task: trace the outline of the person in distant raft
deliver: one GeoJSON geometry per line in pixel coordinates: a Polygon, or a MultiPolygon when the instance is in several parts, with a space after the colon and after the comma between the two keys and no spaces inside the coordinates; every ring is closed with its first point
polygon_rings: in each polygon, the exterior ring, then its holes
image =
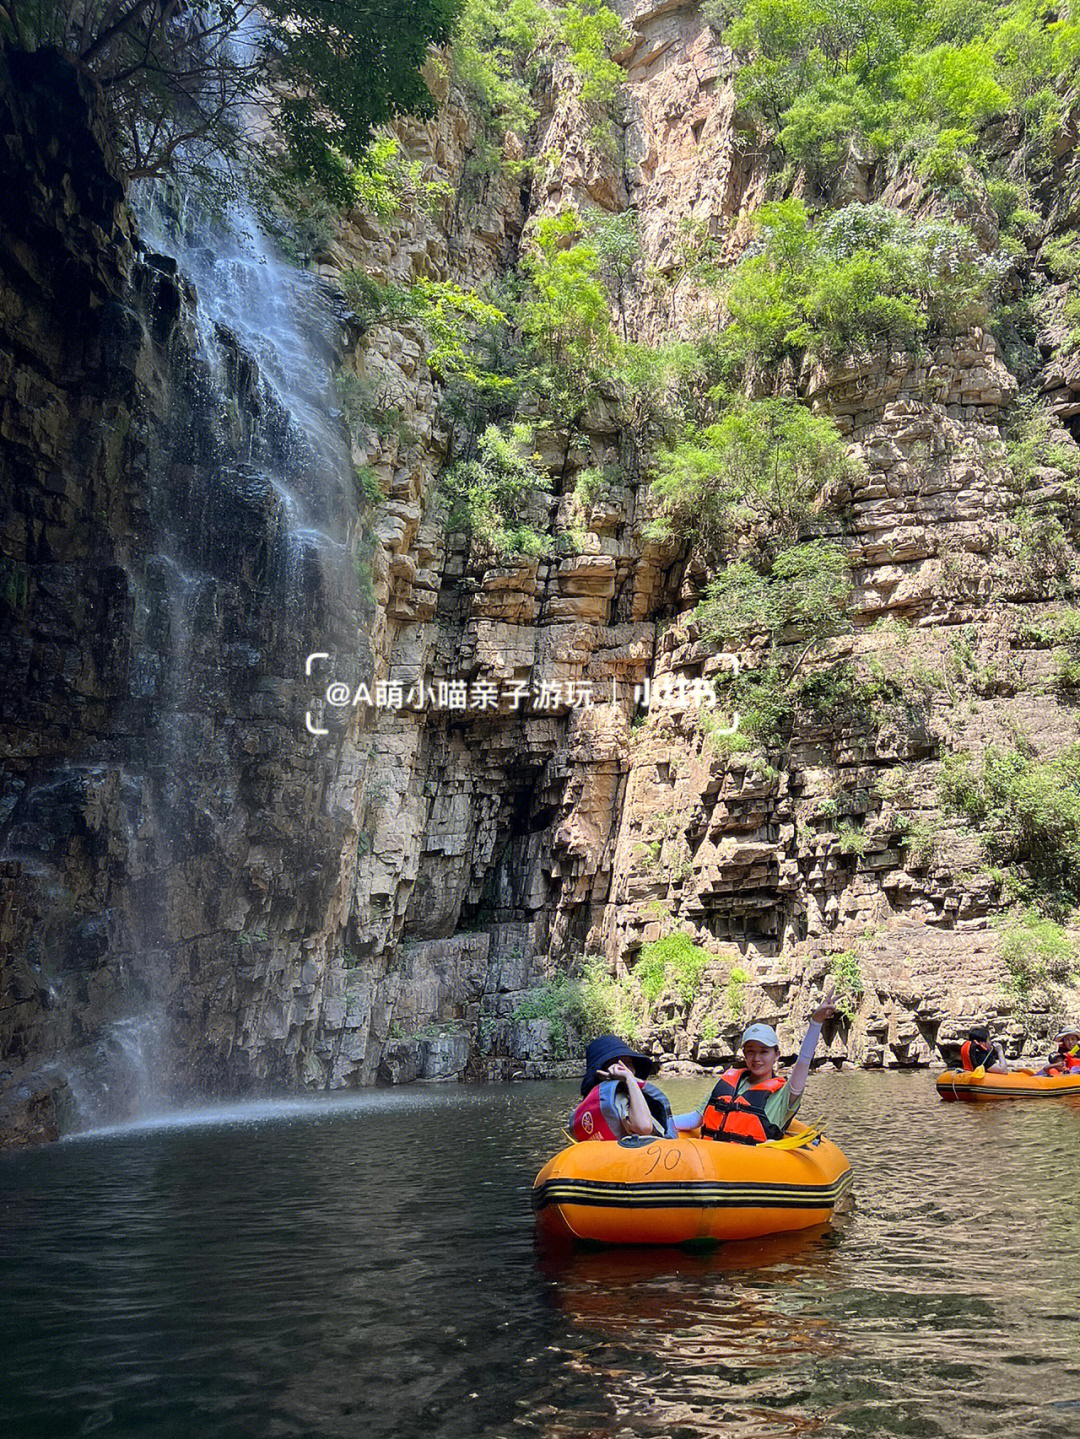
{"type": "Polygon", "coordinates": [[[1007,1074],[1009,1070],[999,1041],[991,1040],[987,1026],[976,1026],[969,1029],[967,1040],[961,1045],[961,1064],[964,1071],[983,1070],[990,1073],[1007,1074]]]}
{"type": "Polygon", "coordinates": [[[780,1138],[800,1104],[823,1023],[836,1012],[835,994],[830,988],[811,1016],[811,1021],[789,1079],[777,1077],[774,1070],[780,1056],[778,1034],[768,1023],[753,1022],[742,1035],[743,1066],[727,1070],[716,1084],[703,1110],[674,1116],[678,1130],[700,1129],[702,1138],[747,1144],[759,1143],[780,1138]]]}
{"type": "Polygon", "coordinates": [[[605,1034],[593,1040],[586,1049],[586,1071],[581,1086],[582,1100],[574,1110],[569,1122],[569,1131],[576,1141],[599,1140],[618,1140],[628,1135],[657,1135],[669,1138],[677,1137],[669,1102],[661,1090],[646,1081],[656,1066],[648,1056],[637,1052],[615,1035],[605,1034]]]}
{"type": "Polygon", "coordinates": [[[1080,1075],[1080,1030],[1074,1026],[1067,1026],[1059,1031],[1055,1038],[1058,1047],[1056,1052],[1048,1057],[1047,1065],[1036,1072],[1040,1075],[1080,1075]]]}

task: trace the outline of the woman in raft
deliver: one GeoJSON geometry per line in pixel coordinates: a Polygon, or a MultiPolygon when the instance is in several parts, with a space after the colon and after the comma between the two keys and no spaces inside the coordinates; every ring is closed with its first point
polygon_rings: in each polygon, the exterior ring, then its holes
{"type": "Polygon", "coordinates": [[[677,1137],[669,1102],[661,1090],[646,1081],[656,1067],[655,1063],[615,1035],[605,1034],[593,1040],[586,1049],[586,1071],[581,1086],[582,1099],[570,1118],[569,1130],[575,1141],[598,1140],[617,1140],[627,1135],[658,1135],[670,1138],[677,1137]]]}
{"type": "Polygon", "coordinates": [[[701,1138],[750,1144],[779,1139],[800,1104],[823,1023],[836,1012],[835,994],[830,988],[812,1014],[810,1024],[789,1078],[776,1077],[775,1068],[780,1056],[778,1036],[770,1024],[753,1022],[742,1035],[743,1066],[726,1070],[713,1089],[702,1111],[693,1111],[675,1116],[675,1126],[680,1130],[701,1129],[701,1138]]]}

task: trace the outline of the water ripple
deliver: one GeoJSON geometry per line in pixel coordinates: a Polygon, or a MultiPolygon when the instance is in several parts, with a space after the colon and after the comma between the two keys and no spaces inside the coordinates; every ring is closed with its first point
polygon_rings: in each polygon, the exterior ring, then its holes
{"type": "MultiPolygon", "coordinates": [[[[856,1168],[856,1206],[831,1228],[724,1247],[705,1255],[663,1250],[612,1250],[555,1256],[536,1250],[527,1193],[535,1172],[557,1145],[572,1084],[411,1090],[209,1107],[84,1136],[46,1150],[0,1157],[0,1256],[6,1283],[0,1322],[0,1432],[12,1439],[55,1439],[92,1433],[152,1439],[405,1439],[666,1439],[928,1439],[1055,1439],[1080,1417],[1080,1227],[1075,1204],[1080,1106],[1069,1102],[980,1109],[939,1103],[926,1074],[815,1077],[806,1110],[823,1119],[856,1168]]],[[[701,1081],[668,1085],[678,1109],[700,1099],[701,1081]]]]}

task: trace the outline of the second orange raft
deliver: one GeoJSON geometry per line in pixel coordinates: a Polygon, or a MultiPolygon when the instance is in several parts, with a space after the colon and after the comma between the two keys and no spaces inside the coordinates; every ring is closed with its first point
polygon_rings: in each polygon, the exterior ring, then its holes
{"type": "Polygon", "coordinates": [[[533,1186],[533,1206],[541,1232],[552,1238],[587,1240],[615,1244],[675,1244],[703,1240],[739,1240],[812,1227],[827,1222],[852,1179],[848,1161],[836,1145],[795,1123],[788,1133],[805,1138],[801,1148],[770,1144],[744,1145],[683,1137],[674,1140],[645,1138],[575,1144],[556,1155],[539,1173],[533,1186]]]}
{"type": "Polygon", "coordinates": [[[950,1071],[943,1072],[936,1080],[937,1092],[942,1099],[982,1100],[987,1099],[1048,1098],[1080,1094],[1080,1076],[1052,1075],[1037,1075],[1030,1071],[1016,1071],[1009,1074],[986,1073],[978,1076],[974,1071],[950,1071]]]}

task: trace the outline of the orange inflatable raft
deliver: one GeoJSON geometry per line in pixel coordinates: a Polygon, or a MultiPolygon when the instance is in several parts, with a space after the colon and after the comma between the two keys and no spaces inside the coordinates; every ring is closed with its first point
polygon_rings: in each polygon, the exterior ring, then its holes
{"type": "Polygon", "coordinates": [[[1020,1070],[1006,1075],[991,1073],[979,1075],[972,1071],[950,1071],[943,1072],[936,1080],[937,1093],[944,1100],[962,1100],[1048,1098],[1080,1095],[1080,1075],[1039,1076],[1030,1070],[1020,1070]]]}
{"type": "Polygon", "coordinates": [[[808,1127],[793,1123],[783,1140],[749,1146],[683,1136],[674,1140],[647,1137],[573,1144],[556,1155],[537,1175],[531,1196],[539,1230],[548,1238],[623,1244],[674,1244],[705,1240],[738,1240],[813,1227],[827,1222],[851,1181],[850,1165],[838,1147],[808,1127]]]}

